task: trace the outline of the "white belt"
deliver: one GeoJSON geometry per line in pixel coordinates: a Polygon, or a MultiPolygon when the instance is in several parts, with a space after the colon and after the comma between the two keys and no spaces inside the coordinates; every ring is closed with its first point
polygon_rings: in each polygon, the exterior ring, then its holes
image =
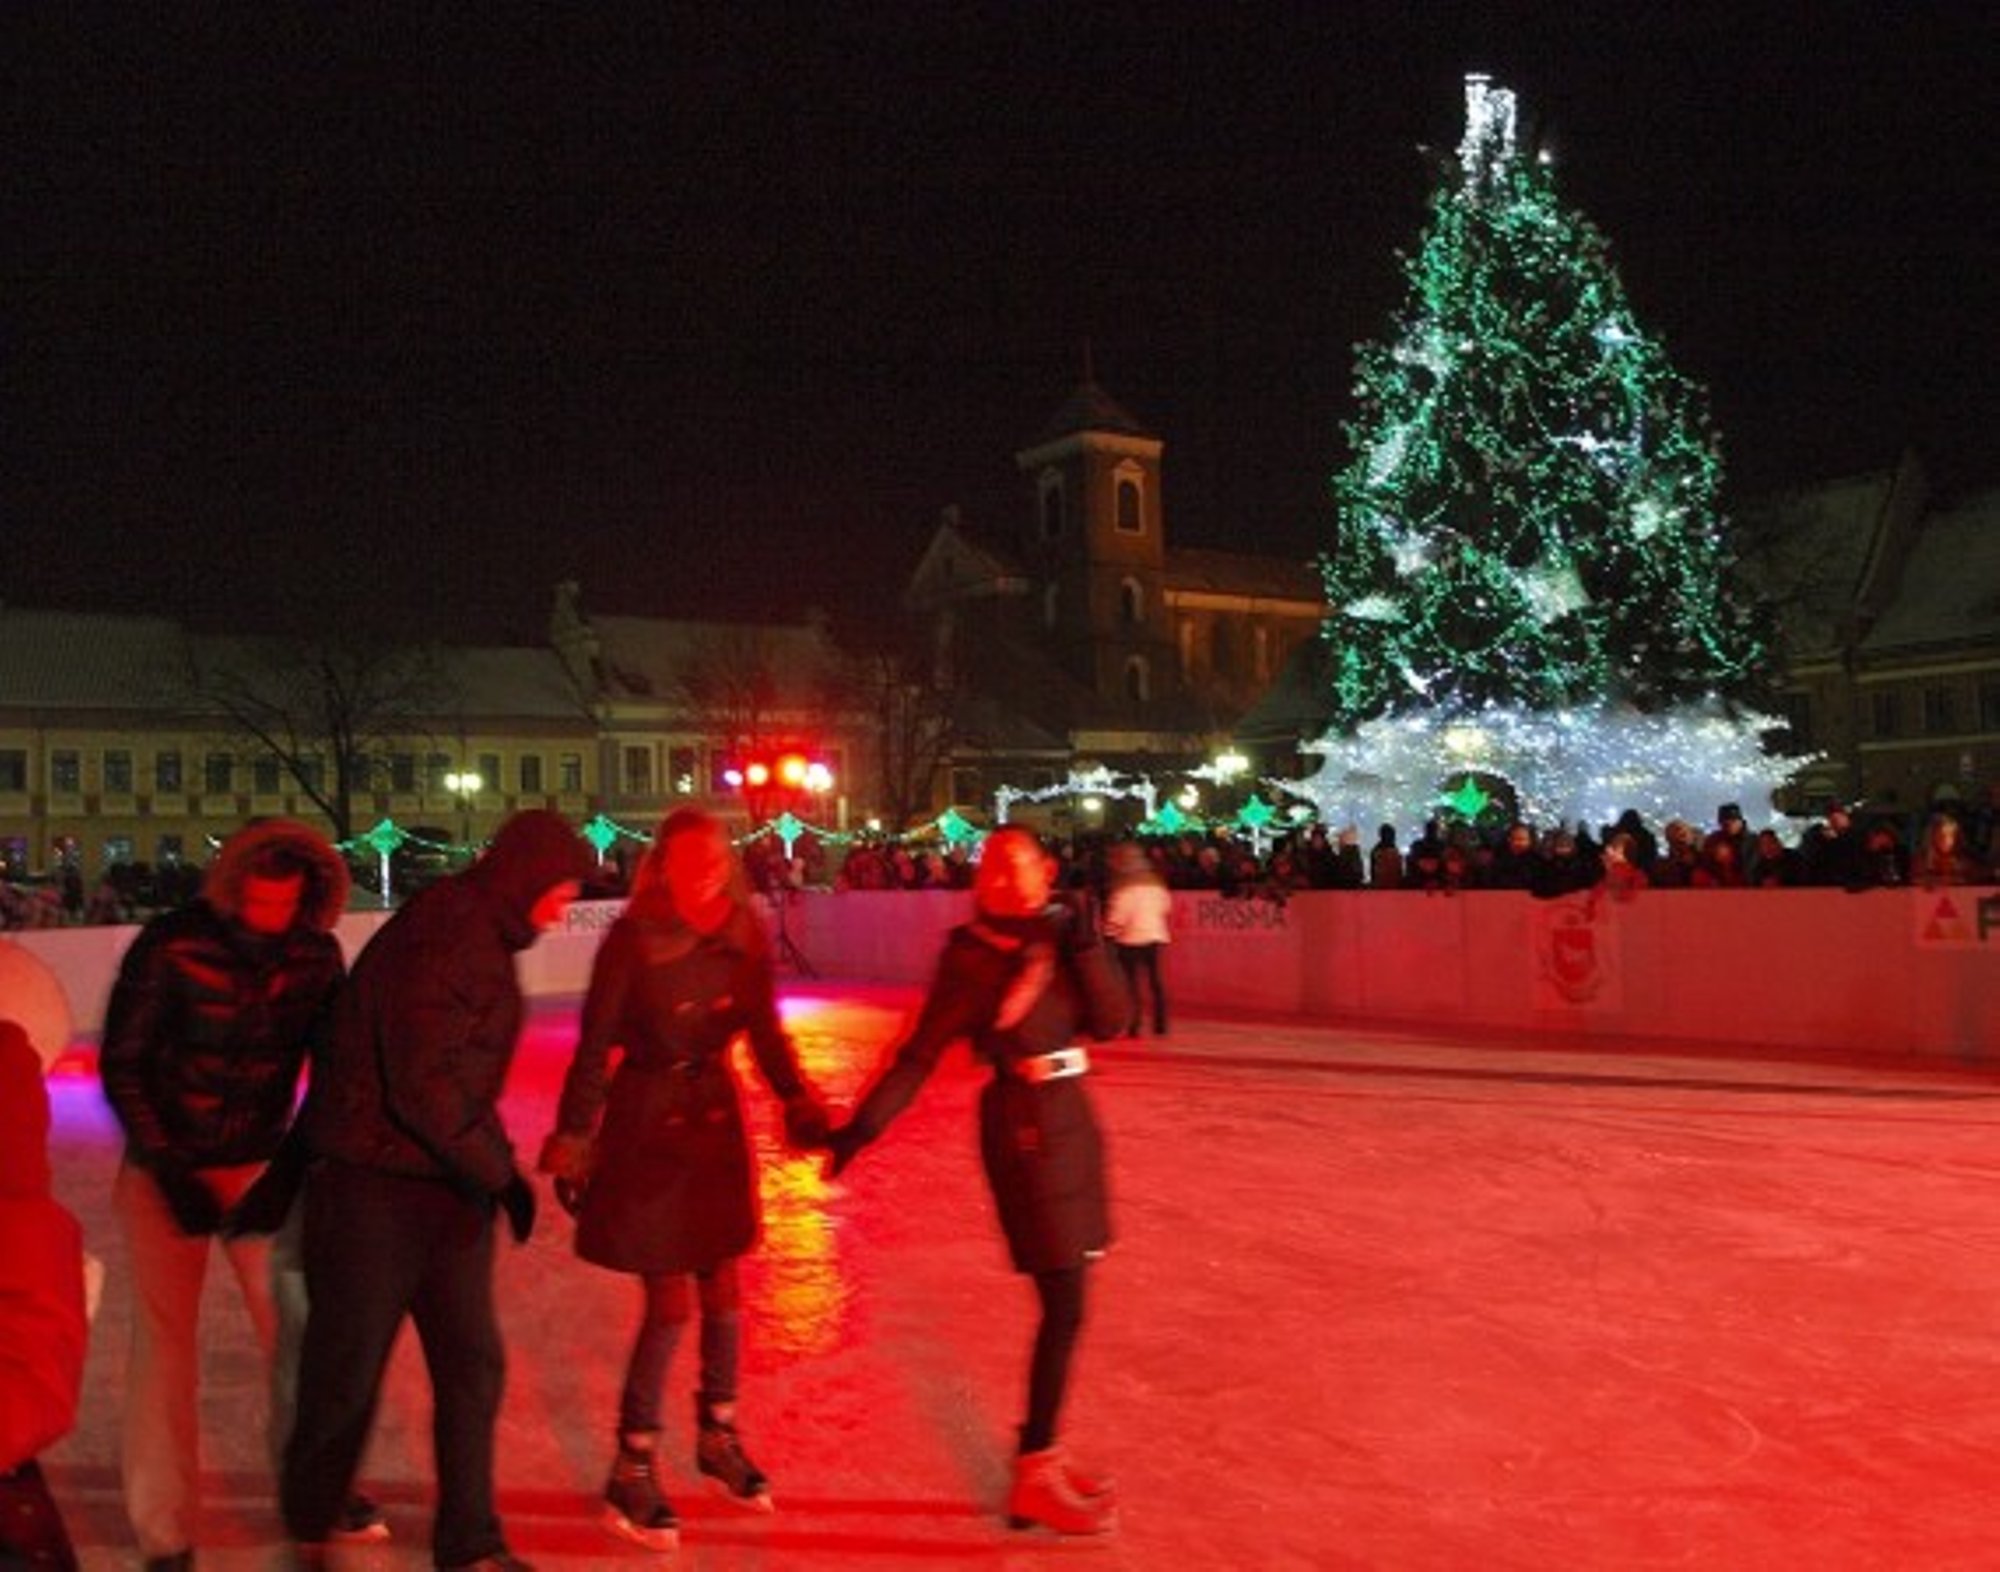
{"type": "Polygon", "coordinates": [[[1040,1055],[1007,1061],[1009,1070],[1023,1080],[1034,1083],[1083,1075],[1090,1068],[1086,1050],[1081,1047],[1070,1047],[1040,1055]]]}

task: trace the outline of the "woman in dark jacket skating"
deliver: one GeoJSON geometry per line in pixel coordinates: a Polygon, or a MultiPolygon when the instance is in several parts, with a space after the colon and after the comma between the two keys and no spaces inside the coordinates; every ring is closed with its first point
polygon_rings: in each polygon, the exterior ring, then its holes
{"type": "Polygon", "coordinates": [[[739,1340],[737,1259],[754,1245],[759,1229],[755,1175],[728,1049],[744,1034],[760,1071],[783,1105],[788,1140],[805,1147],[824,1141],[825,1117],[801,1075],[777,1014],[769,949],[721,823],[696,809],[669,814],[636,874],[627,910],[609,931],[595,961],[574,1056],[542,1163],[578,1220],[576,1248],[582,1259],[642,1278],[646,1304],[626,1372],[618,1423],[618,1454],[606,1492],[608,1526],[653,1549],[673,1546],[678,1523],[654,1476],[662,1390],[671,1357],[698,1299],[701,1312],[696,1464],[739,1501],[769,1510],[768,1482],[744,1452],[734,1426],[739,1340]],[[618,1070],[606,1078],[612,1049],[624,1051],[618,1070]]]}
{"type": "Polygon", "coordinates": [[[1007,1514],[1013,1527],[1042,1526],[1063,1534],[1098,1533],[1114,1525],[1111,1485],[1069,1463],[1056,1443],[1056,1425],[1084,1312],[1087,1268],[1111,1243],[1103,1145],[1083,1077],[1089,1058],[1073,1041],[1080,1031],[1102,1040],[1117,1035],[1125,1019],[1127,997],[1085,914],[1049,902],[1055,866],[1031,832],[1003,826],[984,845],[975,883],[976,919],[952,931],[918,1021],[848,1122],[828,1137],[837,1174],[909,1104],[951,1043],[962,1038],[996,1071],[980,1099],[981,1152],[1013,1266],[1034,1279],[1042,1310],[1029,1370],[1027,1414],[1020,1432],[1007,1514]]]}

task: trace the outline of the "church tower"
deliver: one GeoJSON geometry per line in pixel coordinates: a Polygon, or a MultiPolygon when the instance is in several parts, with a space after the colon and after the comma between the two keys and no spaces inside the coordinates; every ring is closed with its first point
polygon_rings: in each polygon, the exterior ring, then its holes
{"type": "Polygon", "coordinates": [[[1037,603],[1031,612],[1054,660],[1097,698],[1105,713],[1136,721],[1153,712],[1178,689],[1165,596],[1161,460],[1163,445],[1087,375],[1016,462],[1027,483],[1031,504],[1018,541],[1019,555],[1033,580],[1037,603]]]}

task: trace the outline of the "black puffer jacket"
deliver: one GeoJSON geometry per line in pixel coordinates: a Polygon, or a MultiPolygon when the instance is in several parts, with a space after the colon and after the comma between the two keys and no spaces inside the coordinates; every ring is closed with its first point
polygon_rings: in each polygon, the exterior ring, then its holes
{"type": "Polygon", "coordinates": [[[345,866],[323,836],[298,823],[273,819],[249,827],[230,838],[206,871],[202,898],[151,921],[128,947],[107,1006],[99,1058],[103,1089],[127,1136],[129,1152],[142,1165],[172,1158],[196,1167],[250,1163],[270,1158],[290,1122],[301,1065],[323,1031],[344,970],[340,949],[331,932],[345,904],[349,881],[345,866]],[[310,867],[298,918],[286,934],[270,937],[251,933],[235,921],[248,868],[255,856],[274,843],[294,847],[310,867]]]}
{"type": "Polygon", "coordinates": [[[404,906],[361,952],[341,999],[327,1053],[315,1063],[313,1085],[300,1122],[311,1153],[394,1175],[445,1180],[469,1194],[497,1194],[514,1176],[513,1151],[497,1108],[523,1017],[513,957],[538,936],[529,916],[539,896],[560,883],[583,879],[592,863],[583,841],[556,815],[534,809],[509,819],[485,857],[467,872],[431,885],[404,906]]]}

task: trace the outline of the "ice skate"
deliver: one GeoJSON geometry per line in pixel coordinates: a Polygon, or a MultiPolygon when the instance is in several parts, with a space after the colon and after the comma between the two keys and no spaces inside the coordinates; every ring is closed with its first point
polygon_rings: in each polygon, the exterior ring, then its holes
{"type": "MultiPolygon", "coordinates": [[[[1017,1456],[1007,1508],[1008,1527],[1018,1530],[1038,1528],[1063,1536],[1088,1536],[1109,1532],[1116,1524],[1115,1509],[1108,1496],[1085,1498],[1068,1477],[1060,1449],[1052,1447],[1043,1451],[1017,1456]]],[[[1091,1480],[1101,1486],[1109,1482],[1091,1480]]]]}
{"type": "Polygon", "coordinates": [[[747,1456],[733,1422],[733,1410],[727,1406],[713,1406],[703,1402],[698,1405],[698,1434],[696,1464],[699,1472],[714,1481],[719,1489],[733,1500],[755,1511],[768,1512],[775,1510],[767,1478],[747,1456]]]}
{"type": "Polygon", "coordinates": [[[652,1550],[673,1550],[678,1544],[678,1519],[657,1482],[654,1470],[654,1453],[651,1447],[634,1447],[621,1440],[619,1451],[605,1491],[604,1523],[612,1532],[652,1550]]]}

